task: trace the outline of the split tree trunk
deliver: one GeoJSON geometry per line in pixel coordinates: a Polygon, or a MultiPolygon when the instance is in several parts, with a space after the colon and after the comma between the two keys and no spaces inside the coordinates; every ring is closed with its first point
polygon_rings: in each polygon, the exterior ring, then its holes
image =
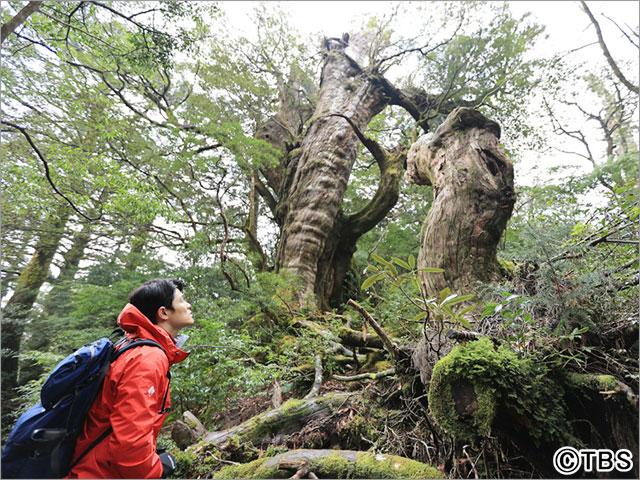
{"type": "Polygon", "coordinates": [[[259,169],[265,183],[260,177],[256,187],[281,229],[275,268],[293,273],[301,279],[298,301],[325,310],[342,305],[346,299],[344,294],[345,280],[359,238],[378,224],[397,203],[406,152],[402,149],[386,150],[363,134],[372,118],[389,105],[397,105],[410,113],[422,129],[428,130],[429,112],[447,113],[454,107],[449,103],[443,105],[439,98],[419,89],[403,91],[394,87],[375,67],[362,68],[344,52],[346,44],[333,38],[324,43],[328,50],[324,60],[317,103],[312,109],[304,102],[295,78],[280,82],[280,111],[255,134],[283,152],[283,159],[277,166],[259,169]],[[341,211],[342,202],[360,142],[375,158],[380,170],[380,181],[375,196],[362,211],[348,216],[341,211]]]}
{"type": "Polygon", "coordinates": [[[418,268],[435,267],[445,269],[443,274],[421,272],[422,288],[428,296],[435,296],[446,287],[460,291],[476,281],[486,282],[494,280],[499,276],[496,255],[498,243],[511,215],[515,201],[513,181],[513,166],[499,146],[500,126],[476,111],[468,108],[455,108],[430,140],[427,136],[421,137],[411,148],[408,155],[408,178],[414,183],[433,186],[434,197],[433,204],[425,221],[421,246],[418,261],[418,268]]]}
{"type": "Polygon", "coordinates": [[[342,201],[356,156],[359,140],[348,120],[332,115],[339,114],[348,117],[358,129],[364,130],[373,116],[382,111],[387,104],[382,86],[363,73],[359,66],[341,50],[329,50],[323,70],[319,98],[314,114],[314,120],[301,143],[299,156],[288,170],[290,181],[287,198],[283,205],[283,224],[278,253],[278,267],[293,273],[302,280],[301,299],[314,304],[317,296],[319,303],[324,303],[327,296],[324,283],[333,265],[333,258],[341,238],[339,215],[342,201]]]}

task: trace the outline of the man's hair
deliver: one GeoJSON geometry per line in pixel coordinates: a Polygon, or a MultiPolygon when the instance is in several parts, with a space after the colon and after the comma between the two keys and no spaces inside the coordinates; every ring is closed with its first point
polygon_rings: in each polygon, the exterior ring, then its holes
{"type": "Polygon", "coordinates": [[[135,289],[130,293],[128,301],[144,314],[153,324],[157,324],[156,318],[156,314],[159,308],[163,306],[171,309],[175,291],[176,289],[183,291],[185,285],[183,281],[178,279],[154,279],[144,283],[135,289]]]}

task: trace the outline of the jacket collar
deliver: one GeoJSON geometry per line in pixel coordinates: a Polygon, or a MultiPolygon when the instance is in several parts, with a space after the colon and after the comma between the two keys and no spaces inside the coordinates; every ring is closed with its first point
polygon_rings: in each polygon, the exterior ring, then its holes
{"type": "Polygon", "coordinates": [[[118,325],[127,332],[130,337],[150,339],[159,343],[167,356],[170,365],[181,362],[188,356],[188,352],[181,349],[176,345],[174,340],[168,332],[154,324],[136,307],[131,304],[127,304],[118,317],[118,325]]]}

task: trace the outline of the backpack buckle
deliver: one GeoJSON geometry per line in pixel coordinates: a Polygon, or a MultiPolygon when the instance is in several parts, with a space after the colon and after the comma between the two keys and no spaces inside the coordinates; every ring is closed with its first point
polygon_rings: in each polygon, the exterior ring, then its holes
{"type": "Polygon", "coordinates": [[[50,429],[43,428],[39,429],[35,429],[32,433],[31,436],[31,440],[42,443],[47,443],[56,442],[61,440],[65,437],[67,433],[67,429],[50,429]]]}

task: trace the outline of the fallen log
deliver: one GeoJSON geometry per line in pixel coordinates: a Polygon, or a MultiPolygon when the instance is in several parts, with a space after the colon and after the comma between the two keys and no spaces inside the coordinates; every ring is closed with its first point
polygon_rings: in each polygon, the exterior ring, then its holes
{"type": "Polygon", "coordinates": [[[300,478],[303,474],[311,478],[345,478],[363,479],[374,478],[443,478],[443,474],[433,466],[399,456],[349,450],[341,450],[325,449],[317,450],[301,449],[289,451],[272,457],[265,457],[242,465],[226,466],[213,474],[213,478],[218,479],[247,478],[300,478]]]}
{"type": "Polygon", "coordinates": [[[377,380],[382,378],[391,376],[395,374],[395,368],[390,368],[385,370],[377,372],[370,372],[358,374],[350,376],[339,375],[335,374],[332,377],[333,379],[344,382],[350,382],[364,380],[377,380]]]}
{"type": "Polygon", "coordinates": [[[375,335],[370,335],[364,336],[361,332],[345,327],[341,327],[338,333],[341,343],[349,347],[355,347],[379,349],[383,349],[384,345],[381,339],[375,335]]]}
{"type": "MultiPolygon", "coordinates": [[[[308,423],[312,421],[320,421],[328,418],[340,408],[348,404],[358,394],[350,393],[332,393],[322,396],[317,396],[301,400],[291,399],[285,402],[279,407],[259,414],[232,428],[221,431],[206,432],[198,434],[194,432],[192,437],[186,437],[197,440],[200,446],[204,444],[221,449],[227,444],[231,442],[246,446],[251,445],[257,446],[271,443],[274,437],[286,435],[299,431],[308,423]]],[[[185,422],[176,422],[172,431],[172,437],[181,448],[184,446],[184,432],[185,422]],[[178,443],[178,439],[182,441],[182,445],[178,443]]]]}

